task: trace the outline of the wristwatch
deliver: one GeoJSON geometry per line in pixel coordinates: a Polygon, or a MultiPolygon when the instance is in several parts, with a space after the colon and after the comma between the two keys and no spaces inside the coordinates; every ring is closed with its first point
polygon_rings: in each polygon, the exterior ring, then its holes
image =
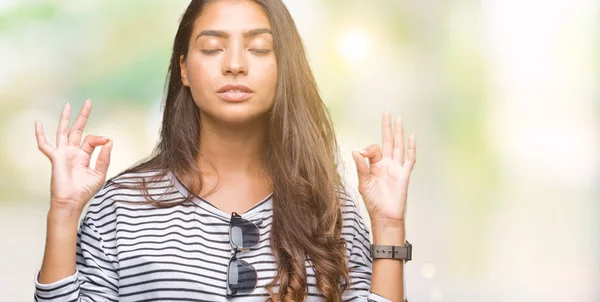
{"type": "Polygon", "coordinates": [[[411,243],[406,240],[404,246],[381,245],[377,245],[371,244],[370,252],[372,259],[397,259],[404,260],[404,262],[409,262],[412,258],[412,247],[411,243]]]}

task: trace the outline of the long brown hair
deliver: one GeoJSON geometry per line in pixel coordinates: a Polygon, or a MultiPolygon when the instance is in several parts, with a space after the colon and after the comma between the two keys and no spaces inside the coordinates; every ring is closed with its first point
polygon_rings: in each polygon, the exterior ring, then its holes
{"type": "MultiPolygon", "coordinates": [[[[270,294],[269,301],[300,301],[306,298],[308,289],[305,263],[308,259],[316,273],[317,286],[327,301],[340,301],[342,294],[350,284],[346,255],[345,243],[341,236],[343,219],[339,200],[347,192],[339,171],[339,152],[330,115],[319,94],[316,83],[306,57],[305,49],[292,17],[281,0],[254,0],[264,10],[271,24],[278,70],[276,94],[273,106],[267,114],[269,122],[264,154],[265,170],[272,180],[273,192],[273,218],[270,243],[277,263],[278,271],[275,277],[266,287],[270,294]],[[278,283],[280,290],[276,293],[272,290],[278,283]]],[[[182,84],[179,61],[181,55],[187,56],[190,38],[195,21],[206,4],[216,0],[192,0],[182,17],[176,34],[168,73],[162,126],[158,143],[150,156],[112,178],[109,182],[126,173],[151,171],[159,173],[138,185],[150,203],[160,207],[168,207],[190,202],[195,198],[192,194],[179,201],[166,203],[150,197],[146,183],[163,178],[168,171],[175,174],[191,192],[201,192],[203,181],[196,159],[199,155],[200,112],[191,95],[190,89],[182,84]]]]}

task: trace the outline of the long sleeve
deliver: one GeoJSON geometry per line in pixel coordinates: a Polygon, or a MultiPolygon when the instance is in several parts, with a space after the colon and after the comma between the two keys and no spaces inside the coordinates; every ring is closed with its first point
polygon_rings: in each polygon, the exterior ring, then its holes
{"type": "Polygon", "coordinates": [[[105,252],[103,241],[100,234],[90,219],[86,218],[81,223],[77,233],[76,264],[76,272],[70,276],[50,284],[40,284],[38,281],[39,269],[36,274],[35,279],[35,292],[34,301],[41,301],[118,301],[118,273],[114,262],[111,262],[105,252]]]}
{"type": "Polygon", "coordinates": [[[370,291],[372,272],[372,259],[370,255],[370,233],[365,224],[353,200],[345,200],[342,210],[344,218],[344,227],[343,232],[346,238],[351,239],[347,241],[348,257],[348,264],[350,272],[350,287],[343,293],[343,301],[361,301],[392,302],[385,298],[370,291]]]}

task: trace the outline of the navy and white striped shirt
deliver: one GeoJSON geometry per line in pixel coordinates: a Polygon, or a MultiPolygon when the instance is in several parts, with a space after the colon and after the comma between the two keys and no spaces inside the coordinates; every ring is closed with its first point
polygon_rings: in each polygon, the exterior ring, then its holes
{"type": "MultiPolygon", "coordinates": [[[[260,230],[260,243],[253,248],[237,254],[238,258],[250,263],[257,271],[258,284],[251,293],[240,293],[229,299],[225,297],[227,266],[232,253],[228,235],[230,216],[205,200],[197,197],[193,204],[181,205],[169,208],[158,208],[142,202],[146,200],[140,191],[118,188],[109,182],[94,196],[79,226],[77,242],[77,270],[73,275],[50,284],[40,284],[35,275],[35,301],[265,301],[269,295],[264,286],[272,280],[278,270],[270,245],[270,234],[272,218],[272,193],[243,214],[242,218],[252,221],[258,225],[260,230]],[[140,201],[140,203],[122,203],[114,200],[140,201]]],[[[372,261],[369,254],[370,240],[369,232],[353,199],[342,199],[342,209],[344,220],[342,235],[347,242],[347,254],[350,271],[350,286],[343,296],[343,301],[391,301],[370,292],[372,261]]],[[[149,193],[157,199],[160,195],[163,200],[179,200],[189,192],[171,172],[165,177],[157,182],[148,183],[149,193]]],[[[307,260],[306,265],[308,289],[307,301],[324,301],[323,297],[316,286],[315,272],[307,260]]],[[[129,173],[118,177],[112,182],[121,183],[137,182],[151,174],[129,173]]]]}

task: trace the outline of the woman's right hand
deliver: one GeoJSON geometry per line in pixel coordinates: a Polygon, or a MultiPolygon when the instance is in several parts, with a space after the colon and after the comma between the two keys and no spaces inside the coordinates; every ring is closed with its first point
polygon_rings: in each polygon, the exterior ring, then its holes
{"type": "Polygon", "coordinates": [[[91,110],[91,102],[88,98],[84,104],[71,129],[69,131],[71,108],[69,103],[64,105],[57,130],[56,149],[46,141],[42,125],[34,121],[38,149],[50,159],[52,166],[50,190],[51,200],[51,210],[72,212],[80,214],[85,206],[101,188],[105,181],[110,160],[110,155],[112,147],[112,141],[106,137],[87,135],[81,144],[81,137],[91,110]],[[96,148],[102,146],[94,168],[90,167],[91,156],[96,148]]]}

